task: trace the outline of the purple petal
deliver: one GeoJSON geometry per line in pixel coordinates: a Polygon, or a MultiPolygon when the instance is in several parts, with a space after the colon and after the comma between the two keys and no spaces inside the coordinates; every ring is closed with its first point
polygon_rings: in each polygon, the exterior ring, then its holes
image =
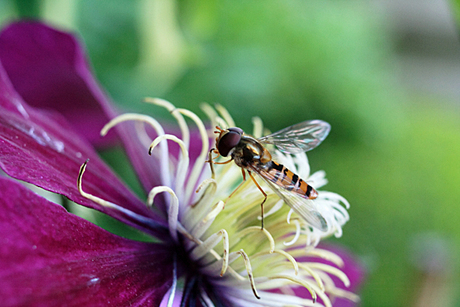
{"type": "Polygon", "coordinates": [[[173,263],[172,251],[162,245],[132,241],[114,235],[85,220],[66,212],[65,209],[40,197],[18,183],[6,178],[0,178],[0,264],[0,294],[3,306],[126,306],[130,305],[143,306],[158,306],[163,296],[172,284],[173,263]]]}
{"type": "Polygon", "coordinates": [[[46,114],[26,105],[13,89],[0,65],[0,166],[8,175],[36,185],[50,191],[61,194],[78,203],[106,213],[128,224],[150,230],[154,234],[163,233],[163,229],[153,229],[159,226],[157,222],[162,220],[146,207],[113,173],[98,157],[96,153],[79,135],[75,134],[63,118],[56,114],[46,114]],[[136,219],[123,213],[98,205],[81,196],[78,191],[76,182],[80,166],[88,157],[90,161],[83,179],[83,189],[87,192],[123,207],[138,215],[136,219]]]}
{"type": "Polygon", "coordinates": [[[0,36],[0,59],[15,89],[29,105],[58,111],[68,119],[74,128],[91,141],[96,143],[101,142],[99,131],[109,119],[100,105],[96,102],[95,98],[82,77],[80,70],[87,67],[86,62],[82,56],[81,51],[73,37],[64,33],[52,30],[38,23],[30,22],[19,22],[11,25],[3,30],[0,36]]]}
{"type": "MultiPolygon", "coordinates": [[[[85,55],[84,50],[73,36],[67,33],[55,30],[41,23],[28,21],[11,24],[0,33],[0,60],[15,89],[19,94],[29,105],[56,110],[62,114],[82,136],[83,135],[93,143],[98,144],[105,139],[99,136],[100,128],[116,115],[114,108],[94,78],[85,55]]],[[[142,145],[137,136],[136,131],[132,123],[126,123],[118,126],[116,130],[123,143],[129,157],[140,180],[146,191],[160,184],[160,181],[154,158],[146,155],[148,149],[142,145]]]]}

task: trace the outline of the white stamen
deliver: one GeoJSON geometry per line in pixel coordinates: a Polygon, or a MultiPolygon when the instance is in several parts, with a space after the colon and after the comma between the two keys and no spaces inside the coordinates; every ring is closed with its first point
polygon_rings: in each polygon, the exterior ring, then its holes
{"type": "Polygon", "coordinates": [[[149,192],[147,202],[149,206],[153,206],[153,201],[155,197],[158,193],[165,192],[170,193],[171,197],[168,209],[168,219],[169,231],[174,241],[178,242],[177,232],[177,228],[179,208],[179,201],[176,195],[172,189],[168,187],[164,186],[160,186],[154,188],[149,192]]]}
{"type": "Polygon", "coordinates": [[[147,149],[151,142],[151,138],[148,134],[146,130],[146,126],[144,123],[144,122],[137,121],[133,124],[135,125],[136,133],[138,137],[138,138],[144,147],[145,146],[147,149]]]}
{"type": "Polygon", "coordinates": [[[224,229],[222,229],[223,237],[223,255],[222,257],[223,259],[222,269],[220,273],[221,278],[225,273],[228,267],[229,263],[229,253],[230,255],[229,248],[229,240],[227,231],[224,229]]]}
{"type": "Polygon", "coordinates": [[[325,293],[325,292],[320,291],[320,290],[315,284],[311,284],[311,287],[315,290],[318,295],[322,300],[324,304],[325,307],[332,307],[332,304],[329,298],[325,293]]]}
{"type": "Polygon", "coordinates": [[[351,208],[349,203],[345,198],[338,194],[331,192],[321,190],[321,197],[328,199],[332,201],[337,200],[344,204],[347,209],[351,208]]]}
{"type": "Polygon", "coordinates": [[[334,281],[329,274],[320,270],[316,270],[317,274],[319,275],[323,282],[326,290],[327,292],[327,289],[335,288],[335,283],[334,281]]]}
{"type": "Polygon", "coordinates": [[[255,138],[259,138],[263,136],[263,123],[260,117],[254,117],[252,118],[253,128],[253,135],[255,138]]]}
{"type": "Polygon", "coordinates": [[[343,282],[346,287],[350,287],[350,281],[346,275],[340,270],[332,266],[326,264],[313,262],[305,262],[304,265],[306,265],[313,269],[318,269],[322,271],[327,272],[337,277],[343,282]]]}
{"type": "MultiPolygon", "coordinates": [[[[202,245],[202,241],[191,234],[179,223],[178,224],[178,228],[177,226],[178,231],[191,241],[198,245],[202,245]]],[[[222,263],[222,268],[221,273],[223,269],[224,271],[224,265],[226,266],[227,270],[231,276],[235,277],[238,280],[243,281],[244,279],[241,275],[236,272],[230,267],[222,263]]],[[[223,259],[219,254],[212,249],[211,248],[210,252],[218,261],[223,259]]]]}
{"type": "Polygon", "coordinates": [[[210,105],[206,103],[202,103],[200,106],[203,111],[208,117],[210,119],[211,123],[210,137],[215,137],[215,135],[213,132],[215,127],[218,126],[224,129],[230,127],[228,123],[222,118],[218,115],[216,111],[210,105]]]}
{"type": "MultiPolygon", "coordinates": [[[[227,195],[222,195],[222,197],[228,197],[235,188],[242,177],[242,173],[240,168],[234,163],[229,163],[224,165],[219,165],[219,173],[224,176],[225,180],[219,180],[218,185],[219,191],[229,191],[227,195]]],[[[234,195],[235,197],[239,194],[243,192],[240,191],[247,191],[248,194],[255,190],[250,190],[255,186],[251,180],[247,180],[234,195]],[[247,189],[248,185],[251,188],[247,189]]]]}
{"type": "Polygon", "coordinates": [[[174,302],[175,294],[177,286],[177,258],[176,254],[174,254],[173,265],[173,283],[170,289],[170,294],[168,300],[167,307],[172,307],[174,302]]]}
{"type": "MultiPolygon", "coordinates": [[[[298,155],[294,155],[293,159],[296,166],[295,170],[300,177],[306,179],[310,180],[309,175],[310,177],[310,166],[307,155],[305,154],[296,154],[298,155]]],[[[315,188],[318,188],[318,185],[315,185],[315,188]]]]}
{"type": "MultiPolygon", "coordinates": [[[[293,267],[295,275],[298,275],[299,270],[299,266],[296,260],[288,253],[283,250],[275,249],[273,252],[284,256],[288,260],[290,261],[293,267]]],[[[254,255],[253,258],[262,256],[263,255],[272,254],[269,252],[262,252],[254,255]]],[[[284,262],[278,262],[274,265],[286,265],[287,263],[283,261],[284,262]]]]}
{"type": "MultiPolygon", "coordinates": [[[[306,245],[307,249],[309,248],[313,249],[318,245],[321,238],[321,235],[318,235],[316,229],[314,229],[313,232],[309,230],[307,230],[307,232],[309,235],[307,236],[306,245]]],[[[322,232],[321,233],[322,235],[322,232]]]]}
{"type": "Polygon", "coordinates": [[[211,235],[199,245],[194,248],[190,255],[194,259],[199,259],[203,257],[205,255],[219,243],[222,239],[223,231],[222,233],[222,230],[218,232],[211,235]]]}
{"type": "Polygon", "coordinates": [[[356,303],[359,303],[360,301],[360,297],[357,295],[353,293],[340,288],[335,287],[333,288],[329,288],[328,291],[331,295],[345,298],[356,303]]]}
{"type": "MultiPolygon", "coordinates": [[[[198,193],[204,188],[202,187],[206,187],[206,192],[202,193],[204,195],[197,204],[200,203],[207,203],[208,199],[209,199],[213,198],[216,192],[217,188],[217,183],[214,179],[210,178],[205,180],[197,187],[196,193],[198,193]],[[208,189],[209,188],[212,190],[208,191],[208,189]]],[[[196,208],[200,207],[195,205],[194,207],[196,208]]]]}
{"type": "MultiPolygon", "coordinates": [[[[228,266],[227,271],[231,276],[235,278],[235,280],[240,281],[244,281],[245,279],[245,278],[236,272],[232,267],[228,266]]],[[[238,253],[240,252],[235,252],[238,253]]]]}
{"type": "Polygon", "coordinates": [[[151,219],[148,217],[143,216],[129,210],[125,208],[103,199],[88,193],[84,192],[82,188],[82,181],[83,175],[86,169],[86,166],[89,160],[88,158],[81,166],[77,180],[77,185],[79,193],[84,197],[106,208],[113,209],[122,213],[138,221],[143,223],[144,225],[148,225],[152,224],[151,219]]]}
{"type": "Polygon", "coordinates": [[[217,125],[223,129],[227,129],[227,128],[231,127],[225,120],[220,117],[217,117],[216,119],[217,125]]]}
{"type": "Polygon", "coordinates": [[[268,307],[266,306],[275,307],[294,307],[317,306],[322,306],[320,305],[315,305],[310,299],[306,299],[295,296],[268,292],[264,291],[260,300],[251,295],[249,290],[238,289],[234,289],[230,288],[225,290],[229,293],[230,300],[234,303],[235,306],[259,306],[268,307]]]}
{"type": "Polygon", "coordinates": [[[332,233],[333,232],[335,237],[338,238],[340,238],[342,236],[343,232],[341,227],[335,227],[332,229],[332,233]]]}
{"type": "MultiPolygon", "coordinates": [[[[311,250],[307,250],[307,254],[311,256],[316,256],[331,262],[335,264],[340,267],[344,267],[344,263],[343,261],[339,256],[334,253],[330,251],[318,248],[316,248],[311,250]]],[[[298,256],[302,255],[301,250],[297,250],[300,251],[300,252],[298,256]]]]}
{"type": "MultiPolygon", "coordinates": [[[[180,146],[183,158],[179,160],[179,164],[177,168],[176,175],[176,179],[175,188],[178,192],[183,188],[188,168],[189,162],[188,150],[182,140],[173,135],[165,134],[154,139],[149,149],[149,153],[163,140],[170,140],[176,142],[180,146]]],[[[183,201],[183,197],[181,197],[181,201],[183,201]]],[[[184,195],[180,194],[182,196],[184,195]]]]}
{"type": "MultiPolygon", "coordinates": [[[[335,218],[339,224],[340,225],[344,224],[345,222],[349,220],[349,215],[347,210],[341,205],[337,202],[332,201],[334,200],[329,200],[320,195],[320,196],[316,201],[320,207],[323,206],[327,206],[327,208],[330,208],[334,210],[329,211],[335,218]]],[[[322,190],[321,193],[322,194],[322,190]]]]}
{"type": "Polygon", "coordinates": [[[252,272],[252,270],[248,255],[245,253],[243,249],[241,249],[238,253],[242,256],[246,269],[247,274],[250,282],[251,287],[253,291],[254,296],[259,299],[260,299],[260,297],[255,286],[255,283],[254,278],[252,272]]]}
{"type": "Polygon", "coordinates": [[[321,170],[314,173],[310,176],[308,178],[308,182],[312,182],[312,185],[317,189],[318,189],[327,184],[328,182],[326,178],[325,177],[326,174],[325,171],[321,170]]]}
{"type": "Polygon", "coordinates": [[[203,219],[206,214],[206,210],[201,208],[209,205],[214,198],[217,188],[217,182],[213,179],[206,179],[197,187],[196,194],[204,188],[205,190],[197,201],[189,206],[186,207],[184,211],[181,215],[181,219],[184,225],[188,229],[192,229],[199,221],[203,219]]]}
{"type": "Polygon", "coordinates": [[[202,290],[200,294],[201,296],[201,300],[202,298],[205,304],[202,304],[207,307],[212,307],[216,306],[214,304],[209,297],[206,292],[207,291],[202,290]]]}
{"type": "MultiPolygon", "coordinates": [[[[276,202],[274,206],[266,213],[264,213],[264,218],[265,218],[275,213],[281,209],[284,205],[284,202],[281,198],[280,200],[276,202]]],[[[260,215],[257,217],[259,221],[260,220],[262,219],[260,215]]]]}
{"type": "Polygon", "coordinates": [[[298,220],[296,219],[295,218],[294,222],[296,226],[296,230],[294,238],[290,241],[288,242],[284,242],[282,243],[286,246],[290,246],[294,244],[298,239],[300,235],[300,224],[298,220]]]}
{"type": "MultiPolygon", "coordinates": [[[[205,113],[211,122],[211,125],[212,129],[214,129],[216,125],[218,125],[217,121],[216,120],[218,116],[215,110],[207,103],[201,103],[200,106],[201,110],[205,113]]],[[[214,136],[213,130],[212,131],[211,129],[210,133],[214,136]]]]}
{"type": "Polygon", "coordinates": [[[220,104],[216,104],[215,107],[216,109],[224,120],[225,120],[229,127],[234,127],[236,126],[231,115],[229,114],[228,110],[221,105],[220,104]]]}
{"type": "MultiPolygon", "coordinates": [[[[164,140],[171,140],[177,143],[181,149],[178,160],[167,152],[155,151],[159,156],[162,172],[175,169],[175,181],[150,190],[147,203],[152,206],[155,195],[162,192],[168,192],[168,226],[173,240],[178,241],[178,231],[185,239],[182,243],[190,258],[199,265],[201,274],[210,276],[215,284],[226,288],[226,296],[232,303],[241,302],[241,306],[312,306],[313,301],[296,297],[292,291],[285,291],[281,295],[263,291],[261,300],[256,288],[267,290],[284,287],[288,290],[293,290],[292,283],[300,284],[310,291],[314,302],[320,296],[327,306],[331,306],[330,297],[335,295],[354,298],[352,293],[337,288],[329,274],[338,276],[346,286],[350,282],[340,270],[330,265],[296,261],[296,257],[315,256],[324,258],[335,263],[343,264],[342,260],[333,253],[315,249],[315,245],[325,236],[341,235],[341,227],[349,218],[347,210],[349,204],[344,198],[334,193],[320,191],[314,205],[330,226],[326,234],[314,228],[296,216],[292,217],[292,209],[287,215],[286,220],[295,224],[295,233],[286,228],[283,214],[279,214],[281,208],[289,209],[271,190],[267,189],[268,198],[265,206],[270,209],[263,217],[271,216],[266,227],[262,231],[259,226],[253,226],[255,217],[260,219],[260,197],[254,184],[249,180],[243,183],[237,193],[231,193],[241,181],[241,169],[233,163],[216,167],[212,178],[202,181],[209,173],[204,171],[209,152],[209,138],[215,138],[214,128],[217,124],[224,129],[235,126],[233,119],[224,107],[216,105],[215,110],[208,105],[202,105],[203,110],[210,118],[213,126],[208,131],[201,120],[193,112],[178,108],[169,102],[161,99],[147,98],[146,102],[166,108],[177,121],[181,132],[181,138],[166,134],[158,123],[149,117],[135,114],[126,114],[115,119],[105,126],[101,133],[106,133],[111,127],[125,120],[136,120],[137,135],[143,144],[150,142],[148,134],[149,127],[145,125],[140,126],[138,122],[146,122],[155,129],[158,136],[151,142],[150,152],[158,145],[168,148],[164,140]],[[194,162],[189,160],[190,130],[185,117],[191,118],[198,128],[202,142],[200,154],[194,162]],[[275,245],[275,240],[290,240],[283,242],[284,246],[293,246],[288,251],[282,250],[283,244],[275,245]],[[259,236],[260,231],[264,233],[268,241],[268,245],[259,236]],[[254,267],[254,271],[259,278],[254,278],[250,258],[254,267]],[[314,246],[300,247],[306,241],[314,246]],[[249,244],[248,253],[241,248],[249,244]],[[244,260],[233,263],[240,255],[244,260]],[[226,225],[224,230],[219,226],[223,221],[226,225]],[[223,247],[213,250],[222,241],[223,247]],[[225,278],[216,279],[218,272],[225,278]],[[251,290],[246,286],[249,278],[251,290]],[[250,245],[257,240],[258,246],[250,245]],[[305,240],[298,242],[301,235],[305,240]],[[254,296],[248,295],[252,289],[254,296]],[[240,251],[230,252],[232,248],[240,251]],[[229,200],[227,205],[222,200],[229,200]]],[[[327,182],[324,172],[317,172],[309,177],[310,169],[306,154],[290,155],[274,151],[273,159],[281,163],[308,182],[313,181],[312,187],[318,188],[327,182]]],[[[253,135],[258,138],[265,132],[261,118],[253,117],[253,135]]],[[[89,194],[88,198],[110,208],[117,206],[89,194]]],[[[211,306],[212,302],[203,291],[202,302],[211,306]]],[[[167,307],[171,306],[175,289],[171,288],[167,307]]],[[[81,191],[81,175],[79,175],[79,186],[81,191]]]]}
{"type": "Polygon", "coordinates": [[[192,251],[191,256],[194,259],[200,259],[212,250],[222,239],[223,243],[222,270],[221,268],[220,276],[224,275],[227,269],[229,260],[229,244],[227,231],[223,229],[218,232],[208,237],[202,244],[198,246],[192,251]]]}
{"type": "Polygon", "coordinates": [[[323,282],[319,275],[308,266],[303,263],[298,263],[298,266],[304,270],[310,275],[311,275],[318,285],[321,291],[324,291],[325,289],[323,282]]]}
{"type": "Polygon", "coordinates": [[[193,120],[197,126],[198,130],[199,130],[202,144],[202,149],[199,156],[197,158],[190,174],[185,194],[185,199],[188,203],[191,195],[195,187],[195,183],[203,169],[209,150],[209,142],[205,126],[198,116],[192,112],[184,109],[177,109],[177,111],[193,120]]]}
{"type": "MultiPolygon", "coordinates": [[[[177,108],[173,104],[168,101],[162,99],[156,98],[147,98],[143,100],[148,103],[155,104],[155,105],[163,107],[168,110],[178,123],[179,127],[181,131],[182,139],[186,149],[189,150],[190,138],[190,132],[184,118],[177,108]]],[[[179,158],[179,161],[184,158],[181,150],[179,158]]],[[[183,202],[188,202],[188,198],[181,197],[183,202]]]]}
{"type": "Polygon", "coordinates": [[[144,99],[144,102],[153,104],[159,106],[163,107],[169,111],[174,117],[177,121],[182,135],[182,139],[187,149],[189,148],[190,137],[190,133],[187,125],[184,118],[183,117],[178,111],[174,105],[170,102],[159,98],[149,98],[149,97],[144,99]]]}
{"type": "Polygon", "coordinates": [[[191,234],[199,239],[209,227],[212,223],[216,217],[223,209],[225,205],[223,201],[219,201],[209,213],[191,230],[191,234]]]}
{"type": "Polygon", "coordinates": [[[235,235],[236,238],[241,238],[248,234],[253,233],[258,233],[263,232],[267,238],[269,242],[270,246],[270,253],[273,253],[275,249],[275,242],[272,236],[269,231],[265,228],[261,229],[260,227],[256,226],[250,226],[252,227],[248,227],[242,230],[236,234],[235,235]]]}
{"type": "Polygon", "coordinates": [[[279,274],[281,275],[276,275],[268,277],[268,279],[286,279],[303,286],[309,291],[312,297],[313,303],[315,303],[317,299],[317,295],[311,284],[310,284],[304,280],[289,275],[279,274]]]}
{"type": "Polygon", "coordinates": [[[293,211],[294,210],[290,209],[287,216],[287,223],[290,224],[291,214],[292,216],[293,211]]]}
{"type": "MultiPolygon", "coordinates": [[[[156,132],[158,136],[165,135],[164,131],[161,125],[156,120],[151,117],[140,114],[127,113],[118,116],[114,118],[102,128],[101,132],[101,136],[105,136],[111,128],[120,123],[127,121],[140,121],[148,123],[156,132]]],[[[169,151],[167,143],[162,143],[160,149],[161,153],[160,158],[161,172],[161,176],[164,186],[171,186],[171,182],[169,170],[168,165],[169,165],[168,161],[169,151]]]]}
{"type": "MultiPolygon", "coordinates": [[[[218,272],[222,273],[225,264],[223,263],[224,259],[222,258],[217,258],[216,257],[217,261],[212,261],[208,263],[204,264],[203,271],[209,275],[214,275],[218,272]]],[[[227,264],[225,268],[224,275],[227,269],[228,269],[232,276],[233,276],[239,280],[243,281],[246,279],[234,271],[229,265],[241,256],[240,254],[236,252],[231,252],[233,253],[229,253],[227,264]],[[230,270],[233,270],[233,272],[230,272],[230,270]]]]}

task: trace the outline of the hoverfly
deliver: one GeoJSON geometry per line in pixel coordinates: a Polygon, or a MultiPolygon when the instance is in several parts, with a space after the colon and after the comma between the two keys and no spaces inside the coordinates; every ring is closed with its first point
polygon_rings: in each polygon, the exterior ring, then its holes
{"type": "Polygon", "coordinates": [[[311,200],[317,198],[318,192],[298,176],[283,165],[273,161],[270,152],[263,146],[267,144],[273,145],[283,153],[294,154],[305,152],[317,147],[326,137],[330,130],[330,125],[326,122],[319,120],[309,120],[291,126],[269,135],[256,139],[245,134],[242,129],[236,127],[224,129],[217,126],[214,132],[218,134],[215,147],[209,151],[217,154],[224,157],[230,156],[230,160],[223,162],[215,162],[210,158],[211,169],[213,164],[225,164],[233,161],[241,168],[243,176],[243,182],[230,194],[229,199],[246,180],[245,169],[264,197],[261,206],[262,230],[263,228],[263,206],[268,196],[257,182],[252,173],[256,173],[277,195],[311,226],[326,232],[328,228],[326,221],[316,209],[314,204],[311,200]]]}

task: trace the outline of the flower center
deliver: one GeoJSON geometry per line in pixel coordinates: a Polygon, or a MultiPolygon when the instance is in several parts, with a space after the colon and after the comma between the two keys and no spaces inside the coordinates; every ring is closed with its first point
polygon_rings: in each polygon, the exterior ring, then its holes
{"type": "MultiPolygon", "coordinates": [[[[126,121],[135,121],[139,123],[137,136],[145,145],[149,153],[159,160],[162,185],[152,188],[148,195],[147,205],[153,207],[155,196],[161,193],[167,193],[167,210],[169,231],[172,239],[183,247],[188,256],[199,268],[199,272],[215,285],[229,289],[229,300],[235,302],[241,300],[261,302],[267,300],[275,307],[278,301],[280,306],[289,302],[295,305],[311,305],[320,297],[326,306],[332,305],[328,295],[341,296],[354,300],[358,299],[356,295],[338,288],[329,275],[337,276],[346,287],[350,284],[348,279],[336,266],[312,261],[312,257],[326,259],[339,267],[344,264],[339,257],[325,250],[314,247],[322,237],[334,234],[340,237],[342,225],[348,220],[348,214],[341,204],[349,205],[341,196],[330,192],[320,192],[317,201],[324,208],[322,213],[330,226],[327,233],[316,230],[289,209],[278,196],[262,181],[259,187],[251,180],[242,181],[241,170],[234,162],[213,166],[209,151],[213,130],[207,130],[198,116],[188,110],[176,108],[165,100],[148,98],[144,101],[166,108],[178,122],[181,137],[165,133],[160,124],[151,117],[138,114],[123,114],[110,121],[100,132],[104,136],[112,127],[126,121]],[[194,161],[190,162],[190,131],[184,117],[191,119],[197,127],[202,143],[200,152],[194,161]],[[310,294],[311,300],[294,296],[292,288],[303,286],[310,294]],[[266,192],[264,226],[261,230],[260,205],[264,198],[260,190],[266,192]],[[177,156],[170,155],[167,140],[179,145],[180,151],[177,156]],[[150,127],[158,136],[152,141],[149,136],[150,127]]],[[[310,168],[305,154],[291,156],[276,152],[273,157],[304,178],[314,182],[317,188],[325,183],[324,172],[309,174],[310,168]]],[[[211,121],[211,127],[219,126],[225,128],[235,126],[232,118],[224,108],[218,105],[214,108],[203,104],[203,109],[211,121]]],[[[80,186],[87,161],[80,170],[78,184],[80,193],[93,201],[116,210],[127,211],[121,207],[84,192],[80,186]]],[[[263,128],[261,120],[255,117],[253,136],[258,137],[262,136],[263,128]]],[[[134,218],[143,219],[131,212],[134,218]]]]}

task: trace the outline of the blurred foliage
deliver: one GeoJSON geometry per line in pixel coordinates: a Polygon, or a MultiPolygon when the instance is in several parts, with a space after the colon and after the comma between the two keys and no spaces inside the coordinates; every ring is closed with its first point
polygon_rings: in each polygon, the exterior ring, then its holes
{"type": "Polygon", "coordinates": [[[39,6],[38,1],[34,0],[17,0],[13,2],[13,3],[18,12],[18,15],[22,17],[23,18],[33,18],[38,15],[40,14],[40,10],[39,6]]]}
{"type": "MultiPolygon", "coordinates": [[[[260,115],[268,128],[273,131],[307,119],[318,118],[329,121],[333,128],[330,137],[309,155],[313,170],[326,169],[330,182],[326,188],[344,195],[351,203],[351,219],[344,229],[344,236],[336,243],[347,245],[368,268],[369,275],[362,291],[363,306],[411,306],[416,299],[419,273],[411,258],[411,248],[416,237],[430,230],[451,242],[451,273],[458,274],[455,250],[460,246],[460,226],[458,222],[460,134],[459,109],[449,109],[450,103],[440,104],[438,97],[422,97],[417,92],[403,95],[394,72],[393,44],[383,18],[367,1],[325,1],[313,0],[265,1],[143,0],[81,1],[61,0],[58,9],[52,0],[34,1],[35,6],[27,7],[26,1],[6,0],[0,3],[0,16],[2,24],[18,16],[31,16],[79,33],[86,45],[98,79],[121,108],[140,111],[169,121],[169,114],[140,102],[144,96],[162,97],[202,115],[198,105],[203,101],[222,104],[228,109],[242,128],[250,129],[251,117],[260,115]]],[[[128,163],[119,151],[103,153],[103,157],[139,192],[128,163]]],[[[457,276],[452,282],[459,288],[457,276]]]]}
{"type": "Polygon", "coordinates": [[[344,236],[336,243],[349,245],[366,262],[370,270],[363,302],[363,306],[403,306],[412,305],[415,282],[410,275],[416,274],[411,259],[411,249],[414,237],[419,234],[429,232],[440,234],[451,242],[450,251],[452,260],[450,273],[458,274],[458,252],[460,245],[460,226],[457,221],[459,209],[458,205],[460,176],[458,160],[460,156],[460,123],[458,114],[421,99],[415,105],[406,107],[406,124],[401,127],[402,139],[378,150],[367,147],[357,146],[330,145],[327,149],[321,149],[330,182],[326,188],[333,191],[340,191],[352,205],[350,212],[351,218],[344,230],[344,236]]]}
{"type": "MultiPolygon", "coordinates": [[[[131,16],[144,7],[141,2],[131,6],[132,1],[120,0],[107,3],[79,1],[82,13],[78,17],[77,28],[85,39],[98,77],[117,102],[130,109],[144,96],[162,97],[198,112],[201,101],[221,103],[227,107],[243,128],[248,128],[252,116],[256,114],[263,118],[270,129],[275,130],[309,118],[334,119],[335,138],[345,141],[377,141],[385,139],[393,126],[388,122],[398,120],[399,97],[392,81],[387,59],[391,54],[391,45],[375,16],[367,14],[366,7],[358,6],[354,2],[294,1],[266,1],[264,5],[249,1],[221,1],[217,4],[207,1],[181,1],[177,8],[177,18],[180,22],[183,53],[177,55],[176,64],[182,66],[171,71],[160,69],[158,73],[155,66],[149,69],[151,61],[142,54],[139,48],[143,40],[157,39],[154,28],[147,35],[131,16]]],[[[163,58],[168,59],[153,46],[151,53],[163,58]]],[[[152,113],[151,108],[140,105],[133,108],[152,113]]],[[[164,21],[151,26],[169,28],[164,21]]],[[[178,36],[173,33],[165,33],[165,37],[178,36]]]]}
{"type": "Polygon", "coordinates": [[[457,20],[457,29],[460,22],[460,0],[451,0],[451,5],[452,5],[456,20],[457,20]]]}

